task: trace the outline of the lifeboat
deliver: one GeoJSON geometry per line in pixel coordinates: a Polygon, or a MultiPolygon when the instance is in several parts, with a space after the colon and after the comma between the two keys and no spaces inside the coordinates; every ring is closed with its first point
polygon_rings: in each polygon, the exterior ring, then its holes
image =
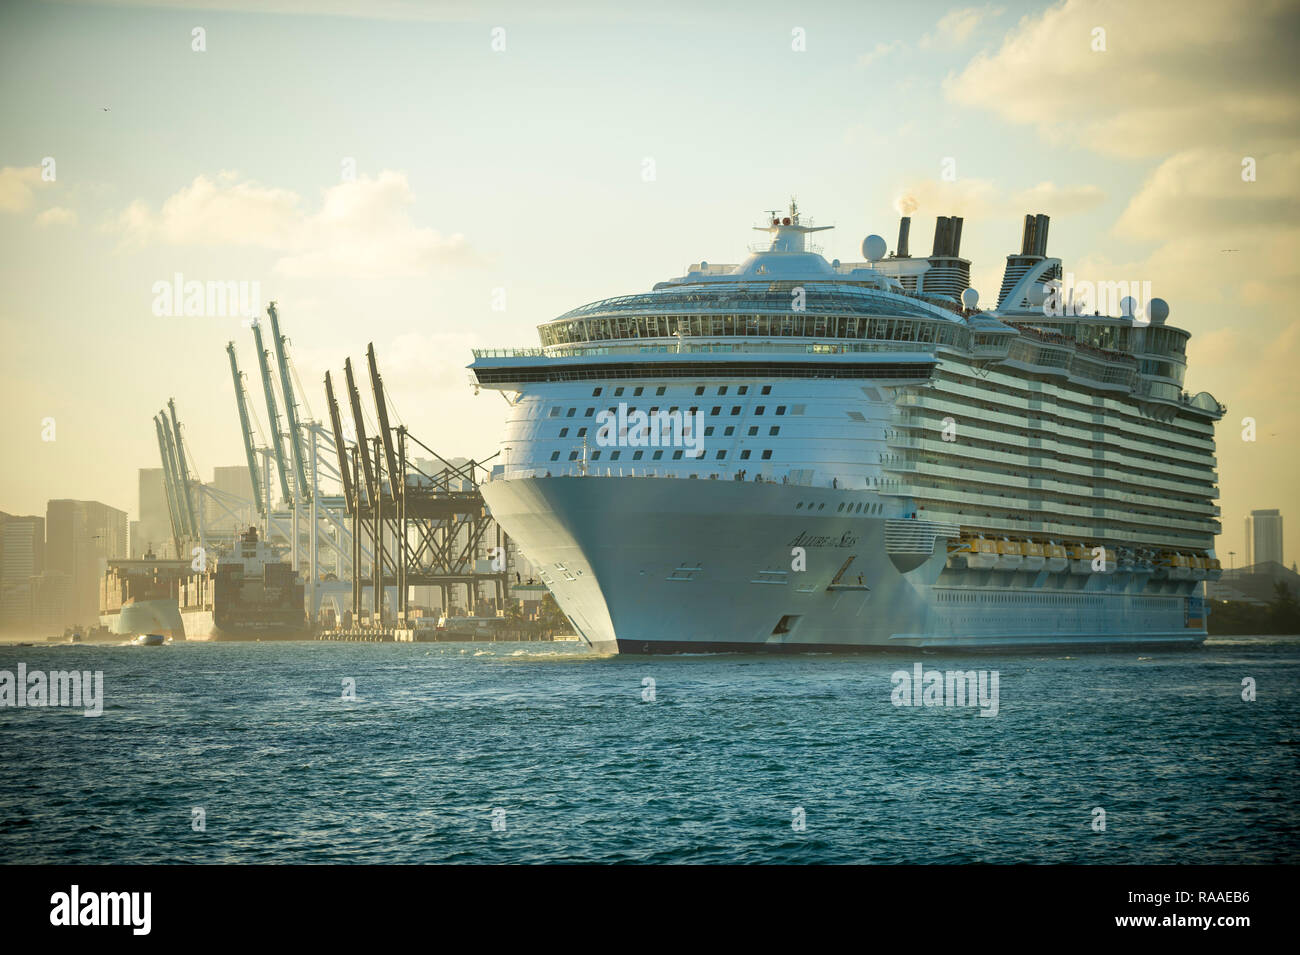
{"type": "Polygon", "coordinates": [[[1013,571],[1021,569],[1024,563],[1023,546],[1020,542],[1014,541],[1005,538],[996,542],[997,559],[995,565],[995,569],[1005,571],[1013,571]]]}
{"type": "Polygon", "coordinates": [[[1163,552],[1157,556],[1155,576],[1162,579],[1181,580],[1188,580],[1192,578],[1191,560],[1188,556],[1174,552],[1163,552]]]}
{"type": "Polygon", "coordinates": [[[1091,573],[1092,555],[1090,549],[1082,544],[1072,544],[1067,548],[1069,557],[1069,572],[1074,575],[1086,575],[1091,573]]]}
{"type": "Polygon", "coordinates": [[[1208,558],[1201,556],[1194,555],[1189,558],[1191,574],[1192,579],[1197,580],[1204,580],[1208,579],[1209,573],[1208,558]]]}
{"type": "Polygon", "coordinates": [[[1133,573],[1136,568],[1136,559],[1133,549],[1122,548],[1118,551],[1117,568],[1117,572],[1127,574],[1133,573]]]}
{"type": "Polygon", "coordinates": [[[967,556],[967,564],[972,569],[985,570],[993,568],[999,560],[996,542],[980,537],[969,539],[972,550],[967,556]]]}
{"type": "Polygon", "coordinates": [[[1046,558],[1044,545],[1033,541],[1027,541],[1022,544],[1023,561],[1022,570],[1036,572],[1043,570],[1046,564],[1046,558]]]}
{"type": "Polygon", "coordinates": [[[1069,566],[1069,558],[1066,548],[1054,542],[1049,542],[1045,549],[1046,553],[1046,569],[1051,573],[1060,573],[1066,571],[1069,566]]]}
{"type": "Polygon", "coordinates": [[[1217,580],[1222,576],[1221,562],[1216,558],[1207,558],[1207,579],[1212,580],[1217,580]]]}

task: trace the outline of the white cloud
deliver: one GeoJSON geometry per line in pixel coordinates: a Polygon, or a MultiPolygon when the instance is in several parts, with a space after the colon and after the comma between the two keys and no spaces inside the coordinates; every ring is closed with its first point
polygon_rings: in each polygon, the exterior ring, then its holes
{"type": "Polygon", "coordinates": [[[950,11],[939,20],[933,33],[927,33],[920,39],[919,46],[923,48],[953,48],[963,45],[983,22],[996,18],[1004,12],[1004,8],[1000,7],[985,6],[963,8],[950,11]]]}
{"type": "Polygon", "coordinates": [[[974,178],[959,179],[951,182],[926,178],[905,185],[900,189],[894,205],[901,214],[952,215],[983,219],[1013,218],[1027,212],[1039,212],[1059,216],[1083,212],[1102,204],[1106,195],[1098,186],[1086,184],[1061,187],[1047,180],[1030,188],[1013,192],[1003,190],[990,180],[974,178]]]}
{"type": "Polygon", "coordinates": [[[0,211],[11,212],[22,212],[31,207],[35,197],[35,190],[41,186],[43,181],[40,167],[8,167],[0,168],[0,211]]]}
{"type": "Polygon", "coordinates": [[[947,96],[960,105],[990,109],[1012,123],[1032,125],[1050,140],[1119,156],[1157,156],[1192,147],[1238,143],[1243,154],[1290,139],[1300,116],[1300,87],[1293,81],[1294,39],[1300,27],[1300,6],[1288,3],[1256,3],[1248,15],[1230,4],[1160,0],[1135,5],[1125,0],[1069,0],[1038,15],[1027,16],[1007,35],[998,51],[975,57],[963,70],[944,81],[947,96]],[[1094,30],[1105,30],[1105,52],[1094,52],[1094,30]]]}
{"type": "Polygon", "coordinates": [[[65,207],[55,206],[40,212],[35,219],[35,224],[39,227],[46,227],[56,225],[66,225],[75,224],[77,220],[76,212],[65,207]]]}
{"type": "Polygon", "coordinates": [[[903,49],[904,45],[900,40],[878,42],[873,49],[860,55],[856,62],[859,67],[865,67],[897,50],[903,49]]]}
{"type": "Polygon", "coordinates": [[[421,275],[441,265],[472,261],[473,257],[462,235],[444,236],[430,228],[416,225],[408,214],[415,197],[404,174],[386,169],[374,178],[365,176],[324,189],[319,210],[308,213],[301,197],[289,190],[267,187],[225,171],[213,179],[202,175],[166,200],[157,214],[144,201],[136,200],[117,217],[116,226],[130,242],[257,247],[281,253],[272,269],[281,274],[296,277],[344,276],[369,278],[421,275]]]}

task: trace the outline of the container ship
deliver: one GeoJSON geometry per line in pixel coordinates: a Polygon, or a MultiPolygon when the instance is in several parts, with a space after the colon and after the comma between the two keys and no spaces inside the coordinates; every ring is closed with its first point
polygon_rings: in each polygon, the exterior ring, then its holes
{"type": "Polygon", "coordinates": [[[259,537],[256,527],[249,527],[228,551],[221,554],[216,563],[213,589],[214,603],[213,620],[215,638],[225,640],[303,639],[308,635],[305,613],[304,585],[289,562],[281,560],[277,551],[259,537]]]}
{"type": "Polygon", "coordinates": [[[213,580],[211,572],[194,571],[190,561],[161,559],[149,552],[140,560],[109,560],[100,588],[100,624],[115,635],[161,634],[175,641],[211,639],[213,634],[213,580]]]}
{"type": "Polygon", "coordinates": [[[281,560],[277,551],[260,539],[256,528],[250,527],[231,548],[220,554],[212,570],[196,571],[189,560],[162,560],[149,553],[141,560],[110,560],[101,588],[101,624],[115,634],[159,633],[174,640],[248,640],[303,639],[309,635],[305,614],[304,586],[289,563],[281,560]]]}
{"type": "Polygon", "coordinates": [[[1118,316],[1064,298],[1061,260],[1047,255],[1048,216],[1026,215],[1020,250],[1009,256],[995,306],[980,310],[960,248],[962,218],[938,217],[930,256],[909,254],[910,218],[903,218],[893,253],[878,235],[863,241],[864,262],[828,261],[807,243],[813,227],[792,202],[788,212],[766,215],[758,228],[771,238],[739,264],[698,263],[650,290],[592,302],[539,326],[540,348],[475,350],[471,368],[478,387],[501,391],[510,407],[501,443],[503,460],[481,490],[494,516],[536,565],[578,634],[595,650],[622,653],[1197,644],[1207,633],[1202,582],[1219,576],[1214,426],[1227,410],[1209,394],[1183,391],[1188,332],[1170,324],[1165,301],[1124,299],[1118,316]]]}

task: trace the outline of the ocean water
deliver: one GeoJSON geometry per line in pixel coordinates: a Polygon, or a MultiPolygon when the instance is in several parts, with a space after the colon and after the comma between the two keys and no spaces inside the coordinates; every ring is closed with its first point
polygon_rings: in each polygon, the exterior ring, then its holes
{"type": "Polygon", "coordinates": [[[162,647],[0,645],[0,670],[98,670],[103,672],[104,713],[92,718],[75,709],[0,708],[0,859],[7,863],[645,862],[1142,863],[1296,862],[1300,856],[1300,638],[1234,638],[1189,651],[988,655],[595,657],[576,644],[187,644],[162,647]],[[998,671],[998,714],[985,718],[975,706],[894,706],[892,674],[920,662],[925,669],[998,671]],[[1241,698],[1246,678],[1255,682],[1255,701],[1241,698]],[[346,680],[355,681],[355,700],[343,698],[346,680]]]}

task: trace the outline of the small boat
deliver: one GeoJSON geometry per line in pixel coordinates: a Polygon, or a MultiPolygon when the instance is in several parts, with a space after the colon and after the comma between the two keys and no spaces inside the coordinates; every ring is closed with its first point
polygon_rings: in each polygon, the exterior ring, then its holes
{"type": "Polygon", "coordinates": [[[132,641],[133,645],[144,646],[160,646],[165,644],[166,640],[164,635],[155,633],[139,635],[132,641]]]}

